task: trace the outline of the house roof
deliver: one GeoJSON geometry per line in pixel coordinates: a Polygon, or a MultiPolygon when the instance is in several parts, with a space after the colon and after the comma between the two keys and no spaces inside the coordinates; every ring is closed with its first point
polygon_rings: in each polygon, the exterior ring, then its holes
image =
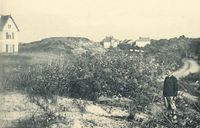
{"type": "Polygon", "coordinates": [[[2,31],[7,22],[10,17],[13,22],[18,31],[19,31],[19,29],[11,15],[0,15],[0,31],[2,31]]]}
{"type": "Polygon", "coordinates": [[[114,38],[111,36],[107,37],[105,37],[102,42],[112,42],[110,41],[114,38]]]}
{"type": "Polygon", "coordinates": [[[115,42],[119,41],[112,36],[107,36],[100,42],[108,42],[117,41],[115,42]]]}
{"type": "Polygon", "coordinates": [[[150,41],[150,38],[148,37],[139,37],[139,39],[135,41],[150,41]]]}

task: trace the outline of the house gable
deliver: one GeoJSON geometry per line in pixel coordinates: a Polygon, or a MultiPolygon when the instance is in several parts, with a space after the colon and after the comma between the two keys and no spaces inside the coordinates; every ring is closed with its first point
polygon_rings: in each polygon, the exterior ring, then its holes
{"type": "Polygon", "coordinates": [[[11,20],[13,24],[12,26],[15,26],[16,29],[19,33],[19,29],[11,15],[0,15],[0,31],[3,31],[5,27],[6,27],[8,22],[11,20]]]}
{"type": "Polygon", "coordinates": [[[19,29],[16,24],[12,17],[9,15],[0,15],[0,54],[1,52],[4,53],[14,53],[18,52],[18,45],[19,47],[18,37],[19,29]]]}
{"type": "Polygon", "coordinates": [[[113,36],[107,36],[109,37],[105,37],[101,42],[101,43],[105,49],[106,48],[117,47],[119,43],[119,42],[116,38],[115,40],[113,36]]]}
{"type": "Polygon", "coordinates": [[[137,40],[136,41],[136,46],[141,47],[145,47],[146,45],[151,43],[151,41],[149,37],[144,38],[146,37],[141,37],[137,40]]]}

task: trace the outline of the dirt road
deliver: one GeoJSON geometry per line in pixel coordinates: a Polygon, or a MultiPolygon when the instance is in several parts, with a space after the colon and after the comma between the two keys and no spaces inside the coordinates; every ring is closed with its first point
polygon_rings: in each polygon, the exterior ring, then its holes
{"type": "Polygon", "coordinates": [[[191,73],[195,73],[200,71],[200,67],[196,61],[189,59],[188,60],[184,60],[184,66],[180,69],[173,73],[173,75],[177,77],[177,78],[181,78],[186,76],[190,74],[191,73]]]}
{"type": "MultiPolygon", "coordinates": [[[[184,77],[190,74],[191,73],[195,73],[200,71],[200,67],[196,61],[190,59],[188,60],[184,60],[184,66],[172,74],[175,76],[179,79],[184,77]]],[[[183,91],[179,91],[179,95],[181,95],[186,98],[194,102],[198,101],[198,97],[194,96],[189,93],[183,91]]]]}

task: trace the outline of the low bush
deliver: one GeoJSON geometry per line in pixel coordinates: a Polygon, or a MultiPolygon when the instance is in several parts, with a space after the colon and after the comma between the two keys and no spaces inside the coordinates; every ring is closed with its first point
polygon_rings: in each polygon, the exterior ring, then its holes
{"type": "Polygon", "coordinates": [[[23,72],[14,74],[10,76],[9,84],[10,88],[14,88],[18,90],[23,90],[31,96],[41,96],[45,99],[53,98],[54,95],[64,96],[76,98],[80,98],[90,100],[96,100],[100,96],[104,96],[111,97],[116,96],[120,97],[135,98],[137,99],[138,104],[143,101],[146,106],[149,100],[153,97],[153,93],[161,91],[157,89],[160,85],[157,84],[157,79],[161,74],[158,70],[164,70],[162,66],[160,66],[156,63],[152,57],[144,58],[142,54],[136,53],[128,53],[121,51],[112,52],[114,51],[106,53],[105,55],[86,55],[78,56],[73,59],[60,61],[55,61],[49,64],[40,64],[31,66],[23,67],[25,68],[23,72]]]}

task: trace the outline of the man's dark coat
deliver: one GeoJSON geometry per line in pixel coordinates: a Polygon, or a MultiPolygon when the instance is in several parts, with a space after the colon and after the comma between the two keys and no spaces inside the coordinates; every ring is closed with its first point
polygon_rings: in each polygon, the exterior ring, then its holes
{"type": "Polygon", "coordinates": [[[178,90],[178,82],[176,78],[177,77],[172,76],[168,77],[170,76],[167,76],[164,81],[163,96],[166,97],[173,96],[177,96],[178,90]]]}

